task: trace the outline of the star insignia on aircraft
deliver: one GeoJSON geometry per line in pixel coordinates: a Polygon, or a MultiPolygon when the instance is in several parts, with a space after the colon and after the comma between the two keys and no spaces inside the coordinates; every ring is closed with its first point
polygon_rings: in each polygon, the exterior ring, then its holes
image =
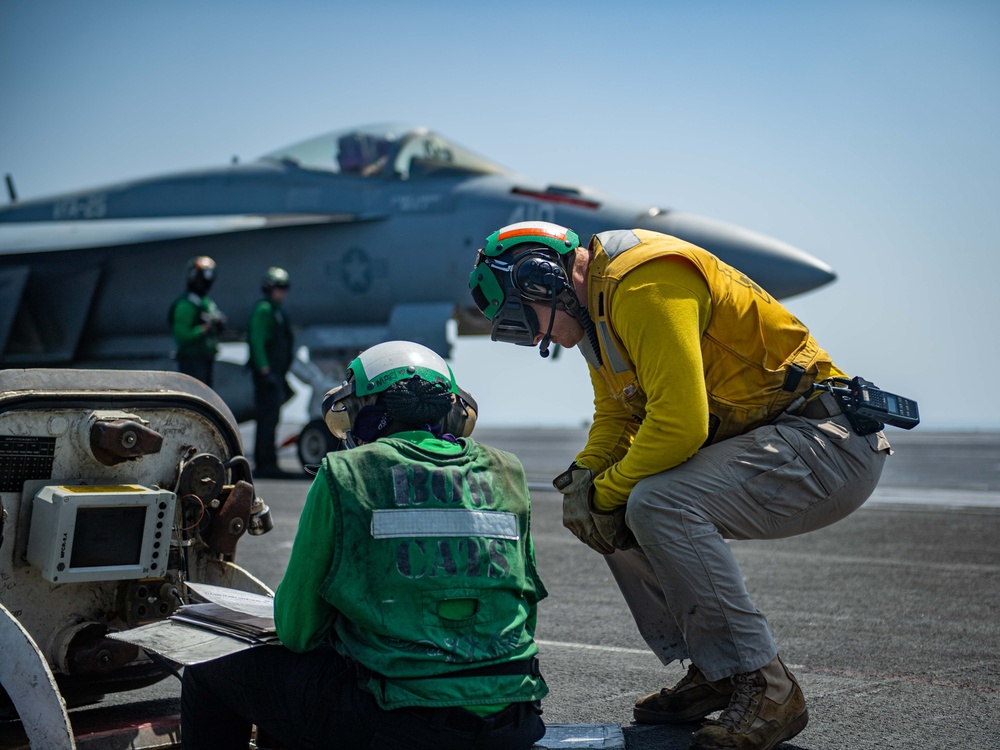
{"type": "Polygon", "coordinates": [[[373,276],[370,259],[362,248],[352,248],[344,255],[343,279],[346,286],[352,291],[358,293],[364,293],[370,289],[373,276]]]}

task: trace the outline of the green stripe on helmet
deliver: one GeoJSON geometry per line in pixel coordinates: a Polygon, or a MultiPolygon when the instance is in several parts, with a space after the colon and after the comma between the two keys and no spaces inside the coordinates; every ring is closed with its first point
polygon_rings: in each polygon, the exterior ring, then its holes
{"type": "Polygon", "coordinates": [[[384,391],[397,382],[416,377],[431,383],[439,383],[450,393],[459,393],[452,370],[440,356],[428,348],[413,342],[401,341],[390,341],[369,348],[349,364],[348,369],[354,375],[355,393],[358,397],[377,394],[384,391]]]}

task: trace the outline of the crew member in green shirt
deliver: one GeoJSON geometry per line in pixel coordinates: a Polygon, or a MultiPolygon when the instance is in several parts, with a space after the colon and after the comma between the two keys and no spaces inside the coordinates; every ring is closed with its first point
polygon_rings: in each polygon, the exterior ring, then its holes
{"type": "Polygon", "coordinates": [[[218,350],[219,335],[225,326],[227,318],[207,294],[215,280],[216,262],[208,256],[198,256],[189,261],[186,268],[187,282],[187,292],[172,303],[168,318],[176,345],[176,357],[178,370],[212,386],[214,358],[218,350]]]}
{"type": "Polygon", "coordinates": [[[256,406],[255,477],[282,477],[287,475],[278,467],[275,437],[281,406],[294,394],[286,379],[293,358],[293,336],[290,321],[283,306],[289,290],[289,276],[286,270],[273,266],[266,271],[260,285],[264,296],[253,308],[248,325],[249,366],[252,371],[256,406]]]}
{"type": "Polygon", "coordinates": [[[538,601],[547,595],[536,570],[530,525],[530,501],[523,468],[515,456],[469,439],[475,420],[475,401],[459,389],[446,362],[429,349],[411,342],[393,341],[369,348],[350,364],[348,381],[328,393],[323,405],[328,426],[352,449],[327,454],[308,493],[287,568],[275,598],[275,622],[282,645],[254,648],[185,669],[182,696],[182,748],[246,749],[252,723],[288,748],[412,748],[420,750],[527,750],[545,734],[538,704],[548,691],[538,669],[534,634],[538,601]]]}

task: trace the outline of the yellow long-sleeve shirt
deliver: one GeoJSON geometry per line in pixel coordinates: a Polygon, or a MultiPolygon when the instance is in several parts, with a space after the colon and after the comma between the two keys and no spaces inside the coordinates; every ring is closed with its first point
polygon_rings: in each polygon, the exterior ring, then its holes
{"type": "Polygon", "coordinates": [[[637,380],[647,397],[646,416],[641,425],[609,394],[605,382],[593,368],[590,372],[595,394],[595,415],[586,446],[575,461],[597,473],[593,503],[597,510],[608,511],[627,503],[629,493],[638,481],[682,463],[696,453],[708,436],[708,403],[700,340],[712,317],[712,300],[706,280],[689,262],[680,258],[662,258],[641,265],[622,278],[609,319],[636,367],[637,380]]]}

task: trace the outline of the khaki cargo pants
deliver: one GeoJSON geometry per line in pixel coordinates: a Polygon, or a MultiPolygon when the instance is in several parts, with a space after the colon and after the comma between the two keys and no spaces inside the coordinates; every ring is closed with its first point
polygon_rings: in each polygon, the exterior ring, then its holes
{"type": "Polygon", "coordinates": [[[882,432],[866,436],[855,435],[832,395],[826,393],[809,405],[810,418],[785,414],[769,425],[704,448],[683,464],[638,482],[630,495],[625,519],[640,546],[605,557],[645,641],[663,663],[689,658],[711,680],[757,670],[773,659],[778,651],[765,618],[750,600],[739,566],[726,540],[774,539],[801,534],[835,523],[861,506],[874,490],[891,447],[882,432]]]}

